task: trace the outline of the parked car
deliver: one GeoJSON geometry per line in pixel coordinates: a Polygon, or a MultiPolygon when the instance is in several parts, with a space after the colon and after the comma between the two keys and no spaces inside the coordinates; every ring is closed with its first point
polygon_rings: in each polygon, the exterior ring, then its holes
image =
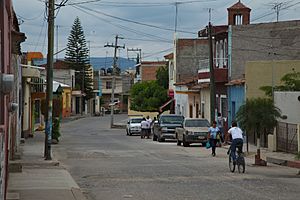
{"type": "Polygon", "coordinates": [[[183,123],[183,127],[179,127],[175,129],[176,134],[177,144],[179,147],[183,142],[183,146],[186,147],[190,145],[192,143],[201,143],[204,147],[207,141],[208,128],[210,127],[210,122],[206,119],[200,119],[186,118],[183,123]]]}
{"type": "Polygon", "coordinates": [[[137,134],[141,134],[141,123],[143,119],[143,117],[133,117],[129,118],[127,123],[126,130],[127,135],[137,134]]]}
{"type": "Polygon", "coordinates": [[[184,118],[182,115],[168,114],[164,114],[159,117],[158,121],[154,122],[153,131],[153,141],[163,142],[166,139],[176,139],[175,130],[175,128],[180,127],[182,127],[182,125],[184,118]]]}

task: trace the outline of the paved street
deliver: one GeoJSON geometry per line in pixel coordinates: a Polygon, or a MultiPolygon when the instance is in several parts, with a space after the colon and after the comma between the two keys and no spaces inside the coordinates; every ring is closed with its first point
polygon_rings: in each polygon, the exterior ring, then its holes
{"type": "MultiPolygon", "coordinates": [[[[230,173],[228,167],[226,149],[217,149],[217,157],[212,157],[209,150],[196,145],[188,148],[178,147],[175,142],[163,143],[154,142],[150,140],[142,140],[137,136],[126,136],[125,130],[109,129],[109,116],[103,117],[92,117],[62,124],[62,137],[60,143],[53,147],[54,155],[69,171],[77,183],[81,187],[88,199],[99,200],[115,200],[124,199],[147,200],[222,199],[285,199],[298,199],[300,195],[300,177],[296,175],[298,170],[274,165],[266,167],[255,167],[249,164],[254,161],[247,159],[246,174],[230,173]]],[[[117,115],[115,122],[126,120],[126,115],[117,115]]]]}

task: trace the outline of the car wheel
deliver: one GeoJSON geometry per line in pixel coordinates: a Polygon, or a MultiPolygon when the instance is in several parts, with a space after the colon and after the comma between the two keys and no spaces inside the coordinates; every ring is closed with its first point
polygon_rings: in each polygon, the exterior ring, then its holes
{"type": "Polygon", "coordinates": [[[182,140],[183,144],[184,147],[188,147],[189,145],[189,143],[185,141],[185,136],[183,136],[183,142],[182,140]]]}
{"type": "Polygon", "coordinates": [[[159,136],[158,137],[158,142],[164,142],[164,139],[159,136]]]}

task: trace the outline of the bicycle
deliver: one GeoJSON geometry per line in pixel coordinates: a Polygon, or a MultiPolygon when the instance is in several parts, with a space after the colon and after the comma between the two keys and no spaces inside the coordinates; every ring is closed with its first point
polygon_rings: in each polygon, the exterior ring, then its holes
{"type": "Polygon", "coordinates": [[[235,171],[235,168],[237,164],[239,174],[240,173],[244,173],[245,171],[245,160],[242,150],[242,145],[237,145],[236,148],[237,148],[236,155],[236,163],[234,163],[231,155],[231,149],[230,147],[227,153],[229,156],[229,168],[232,173],[235,171]]]}

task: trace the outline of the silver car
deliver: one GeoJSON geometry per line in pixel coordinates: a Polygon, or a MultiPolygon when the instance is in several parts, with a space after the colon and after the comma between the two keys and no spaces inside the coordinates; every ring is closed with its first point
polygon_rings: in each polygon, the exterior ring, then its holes
{"type": "Polygon", "coordinates": [[[142,117],[131,117],[133,118],[129,118],[127,124],[126,131],[127,135],[137,134],[141,134],[141,123],[143,119],[142,117]]]}
{"type": "Polygon", "coordinates": [[[183,127],[180,127],[176,128],[175,132],[176,132],[177,145],[181,145],[182,142],[185,148],[186,147],[190,145],[192,143],[202,143],[202,145],[205,145],[207,141],[208,128],[210,127],[208,120],[204,119],[186,118],[183,123],[183,127]]]}

